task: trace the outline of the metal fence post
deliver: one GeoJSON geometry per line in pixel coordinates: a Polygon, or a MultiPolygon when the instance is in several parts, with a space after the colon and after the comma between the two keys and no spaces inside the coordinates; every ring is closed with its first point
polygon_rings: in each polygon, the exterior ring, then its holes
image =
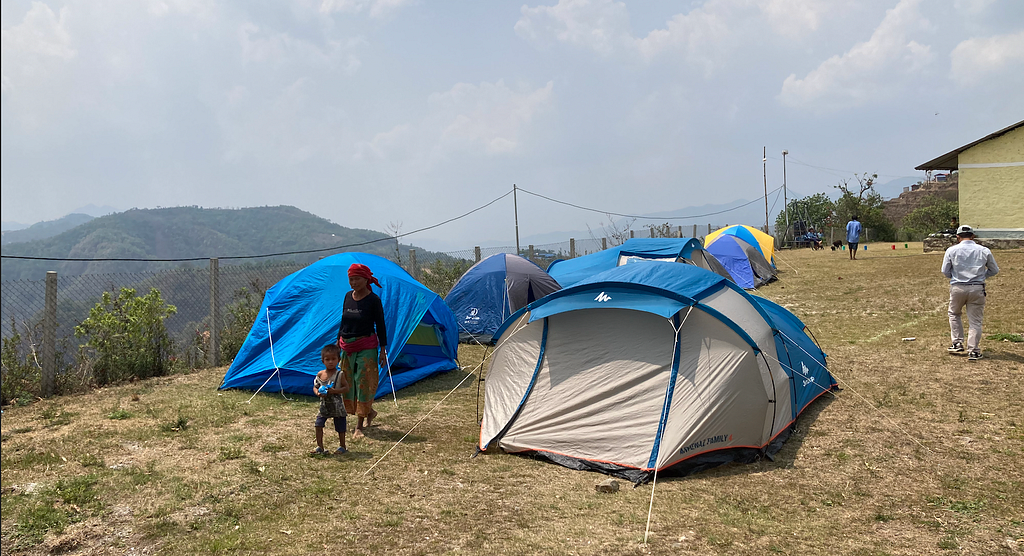
{"type": "Polygon", "coordinates": [[[708,227],[708,235],[710,235],[712,231],[712,226],[709,222],[708,227]]]}
{"type": "Polygon", "coordinates": [[[56,342],[56,333],[57,321],[56,316],[57,298],[57,271],[48,271],[46,275],[45,288],[45,311],[42,347],[41,392],[42,397],[52,396],[55,392],[56,342]]]}
{"type": "Polygon", "coordinates": [[[220,366],[219,332],[220,328],[219,277],[219,262],[218,258],[210,258],[210,351],[212,352],[210,361],[214,367],[220,366]]]}
{"type": "Polygon", "coordinates": [[[480,262],[481,260],[481,249],[479,246],[475,246],[474,249],[475,258],[475,262],[480,262]]]}
{"type": "Polygon", "coordinates": [[[415,249],[409,249],[409,257],[410,273],[414,279],[419,279],[419,275],[415,249]]]}
{"type": "Polygon", "coordinates": [[[576,258],[576,249],[575,240],[574,238],[570,238],[569,242],[570,244],[569,251],[569,257],[572,258],[576,258]]]}

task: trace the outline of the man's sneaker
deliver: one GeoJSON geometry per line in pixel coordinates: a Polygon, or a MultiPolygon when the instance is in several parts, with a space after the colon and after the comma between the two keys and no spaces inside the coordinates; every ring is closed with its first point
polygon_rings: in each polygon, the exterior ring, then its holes
{"type": "Polygon", "coordinates": [[[961,353],[965,351],[963,343],[959,341],[951,343],[953,344],[946,349],[950,353],[961,353]]]}
{"type": "Polygon", "coordinates": [[[973,350],[969,352],[968,356],[968,360],[971,361],[976,361],[982,359],[982,353],[978,350],[973,350]]]}

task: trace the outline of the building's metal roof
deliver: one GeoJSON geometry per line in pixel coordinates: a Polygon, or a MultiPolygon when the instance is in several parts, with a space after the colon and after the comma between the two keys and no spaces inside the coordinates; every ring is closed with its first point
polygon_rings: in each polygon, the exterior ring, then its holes
{"type": "Polygon", "coordinates": [[[958,170],[958,157],[960,153],[977,145],[983,142],[996,138],[1024,125],[1024,119],[1003,129],[963,146],[920,165],[915,168],[917,170],[958,170]]]}

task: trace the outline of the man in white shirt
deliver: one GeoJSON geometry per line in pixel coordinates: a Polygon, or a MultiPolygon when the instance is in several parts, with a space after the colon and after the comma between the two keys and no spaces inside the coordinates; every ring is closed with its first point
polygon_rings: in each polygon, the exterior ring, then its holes
{"type": "Polygon", "coordinates": [[[986,300],[985,282],[986,278],[996,275],[999,270],[991,251],[987,248],[974,242],[973,228],[962,224],[956,231],[958,243],[946,250],[943,261],[941,271],[950,281],[950,296],[948,312],[952,341],[952,345],[947,349],[951,353],[960,353],[964,351],[964,339],[961,313],[965,305],[969,326],[967,345],[968,359],[972,362],[983,358],[979,347],[982,330],[983,313],[986,300]]]}

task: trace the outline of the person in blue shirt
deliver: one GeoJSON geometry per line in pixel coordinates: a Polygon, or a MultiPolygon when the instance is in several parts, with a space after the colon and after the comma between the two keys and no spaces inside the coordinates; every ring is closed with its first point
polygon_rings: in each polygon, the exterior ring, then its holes
{"type": "Polygon", "coordinates": [[[950,296],[948,312],[952,343],[948,349],[950,353],[964,353],[964,334],[961,315],[962,310],[966,308],[969,330],[967,341],[968,360],[975,361],[983,358],[979,347],[982,330],[983,315],[986,298],[985,281],[998,273],[999,269],[990,250],[974,241],[973,229],[965,224],[956,229],[958,243],[945,251],[941,271],[950,281],[950,296]]]}
{"type": "Polygon", "coordinates": [[[861,224],[857,215],[853,215],[846,227],[848,248],[850,253],[850,260],[856,260],[857,251],[859,244],[859,240],[863,229],[861,224]]]}

